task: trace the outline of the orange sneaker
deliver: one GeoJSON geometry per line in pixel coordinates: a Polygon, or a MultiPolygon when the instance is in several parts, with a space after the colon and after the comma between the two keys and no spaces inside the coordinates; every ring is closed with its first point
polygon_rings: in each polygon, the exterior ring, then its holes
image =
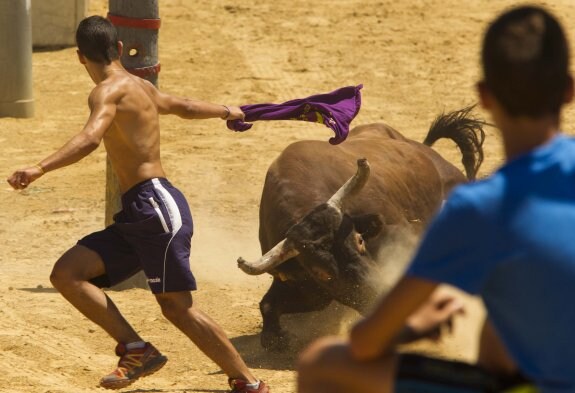
{"type": "Polygon", "coordinates": [[[152,344],[148,343],[142,348],[127,350],[125,344],[119,343],[116,347],[116,355],[120,357],[117,368],[113,372],[103,377],[100,381],[100,386],[107,389],[118,389],[126,387],[141,377],[149,375],[157,371],[163,367],[167,361],[167,357],[163,356],[152,344]]]}
{"type": "Polygon", "coordinates": [[[268,393],[270,392],[266,384],[261,380],[259,386],[257,389],[250,388],[247,386],[248,382],[244,380],[240,379],[233,379],[229,378],[228,382],[231,388],[230,393],[268,393]]]}

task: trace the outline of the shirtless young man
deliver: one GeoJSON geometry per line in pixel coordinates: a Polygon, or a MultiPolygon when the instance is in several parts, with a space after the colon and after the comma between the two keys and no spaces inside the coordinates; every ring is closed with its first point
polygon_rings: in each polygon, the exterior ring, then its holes
{"type": "Polygon", "coordinates": [[[124,387],[158,370],[168,361],[152,344],[145,342],[123,317],[112,301],[101,288],[116,284],[143,270],[165,317],[185,334],[226,373],[233,393],[265,393],[269,391],[265,384],[254,377],[221,328],[193,303],[191,291],[196,289],[196,283],[189,266],[190,244],[193,231],[192,217],[185,198],[166,178],[160,158],[159,114],[174,114],[186,119],[221,118],[225,120],[243,119],[244,115],[238,107],[230,107],[176,97],[160,92],[149,82],[129,74],[119,61],[122,50],[115,27],[105,18],[93,16],[82,21],[77,30],[78,57],[96,85],[89,97],[90,116],[83,130],[57,151],[35,165],[16,171],[7,180],[14,189],[23,189],[48,172],[73,164],[94,151],[103,140],[120,185],[123,210],[114,217],[115,223],[103,230],[84,237],[55,263],[50,279],[55,288],[75,307],[117,341],[116,353],[120,358],[117,369],[100,380],[101,387],[115,389],[124,387]]]}

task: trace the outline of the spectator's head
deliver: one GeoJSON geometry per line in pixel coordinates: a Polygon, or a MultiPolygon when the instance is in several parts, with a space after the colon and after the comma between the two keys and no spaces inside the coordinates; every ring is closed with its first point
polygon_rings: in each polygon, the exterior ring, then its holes
{"type": "Polygon", "coordinates": [[[485,106],[489,109],[489,99],[485,96],[492,95],[506,114],[512,117],[522,117],[537,118],[549,115],[558,115],[563,104],[571,100],[573,92],[572,80],[569,71],[569,50],[566,37],[558,21],[548,12],[541,8],[532,6],[523,6],[509,11],[498,17],[489,27],[485,35],[482,50],[482,62],[484,78],[479,84],[480,95],[485,106]]]}
{"type": "Polygon", "coordinates": [[[76,40],[79,54],[84,56],[87,59],[93,62],[103,64],[109,64],[114,60],[119,59],[120,53],[117,30],[109,20],[100,16],[92,16],[86,18],[80,22],[76,32],[76,40]]]}

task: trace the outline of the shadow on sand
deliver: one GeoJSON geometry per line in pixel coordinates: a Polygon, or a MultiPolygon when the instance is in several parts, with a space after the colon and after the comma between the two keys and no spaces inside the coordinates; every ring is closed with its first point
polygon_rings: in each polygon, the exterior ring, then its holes
{"type": "Polygon", "coordinates": [[[19,290],[34,293],[58,293],[58,292],[55,288],[49,287],[38,287],[34,288],[16,288],[19,290]]]}
{"type": "Polygon", "coordinates": [[[126,391],[123,393],[189,393],[193,392],[212,393],[226,393],[230,391],[228,389],[224,390],[209,390],[197,388],[180,388],[178,389],[138,389],[126,391]]]}
{"type": "Polygon", "coordinates": [[[298,314],[285,315],[281,317],[282,328],[290,334],[290,345],[280,351],[267,351],[260,344],[260,334],[245,335],[232,338],[231,340],[250,368],[261,368],[273,370],[294,370],[300,353],[312,342],[321,337],[331,335],[345,335],[351,323],[359,317],[358,313],[335,302],[323,311],[298,314]]]}

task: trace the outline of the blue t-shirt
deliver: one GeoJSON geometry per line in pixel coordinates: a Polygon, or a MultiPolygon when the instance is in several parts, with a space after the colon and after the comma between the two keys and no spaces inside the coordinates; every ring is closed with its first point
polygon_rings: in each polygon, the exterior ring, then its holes
{"type": "Polygon", "coordinates": [[[548,143],[511,161],[487,179],[457,187],[452,193],[426,233],[407,274],[439,282],[445,282],[482,297],[494,325],[521,371],[538,385],[542,392],[575,392],[575,140],[560,134],[548,143]]]}

